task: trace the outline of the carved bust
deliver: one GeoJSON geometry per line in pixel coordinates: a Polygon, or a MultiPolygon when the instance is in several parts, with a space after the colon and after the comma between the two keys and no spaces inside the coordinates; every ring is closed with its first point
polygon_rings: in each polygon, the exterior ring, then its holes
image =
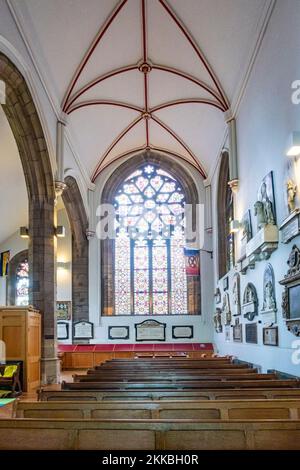
{"type": "Polygon", "coordinates": [[[295,209],[295,199],[297,192],[297,187],[294,182],[290,179],[289,179],[286,186],[287,188],[287,200],[289,213],[292,213],[295,209]]]}

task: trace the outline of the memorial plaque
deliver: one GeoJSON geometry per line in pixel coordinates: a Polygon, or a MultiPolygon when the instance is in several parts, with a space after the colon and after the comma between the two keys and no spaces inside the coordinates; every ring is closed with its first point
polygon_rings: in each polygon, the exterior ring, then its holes
{"type": "Polygon", "coordinates": [[[161,323],[155,320],[146,320],[138,324],[135,324],[136,336],[136,341],[166,341],[165,335],[166,323],[161,323]]]}
{"type": "Polygon", "coordinates": [[[264,328],[263,331],[263,344],[266,345],[274,346],[278,346],[278,327],[271,327],[267,328],[264,328]]]}
{"type": "Polygon", "coordinates": [[[280,228],[281,236],[281,242],[285,244],[287,243],[300,234],[300,210],[296,209],[283,223],[280,228]]]}
{"type": "Polygon", "coordinates": [[[194,336],[193,327],[192,325],[188,326],[181,326],[177,325],[179,326],[172,326],[172,338],[175,339],[184,339],[184,338],[188,339],[192,339],[194,336]]]}
{"type": "Polygon", "coordinates": [[[225,326],[225,341],[228,342],[231,340],[231,326],[225,326]]]}
{"type": "Polygon", "coordinates": [[[245,330],[246,342],[249,343],[257,344],[257,323],[254,323],[250,324],[246,324],[245,326],[245,330]]]}
{"type": "Polygon", "coordinates": [[[109,326],[108,329],[108,338],[114,340],[124,340],[129,339],[129,326],[109,326]]]}
{"type": "Polygon", "coordinates": [[[233,341],[238,342],[242,342],[242,324],[237,321],[239,320],[236,320],[236,322],[234,326],[233,327],[233,341]]]}
{"type": "Polygon", "coordinates": [[[57,338],[58,340],[62,340],[69,339],[69,324],[66,322],[59,321],[58,323],[57,321],[57,338]]]}
{"type": "Polygon", "coordinates": [[[73,335],[74,339],[93,339],[94,335],[93,327],[93,323],[86,321],[80,321],[73,324],[73,335]]]}

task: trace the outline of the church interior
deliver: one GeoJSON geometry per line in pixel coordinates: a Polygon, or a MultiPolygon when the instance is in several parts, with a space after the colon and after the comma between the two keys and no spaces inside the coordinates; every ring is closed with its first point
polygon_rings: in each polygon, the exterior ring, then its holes
{"type": "Polygon", "coordinates": [[[186,451],[191,450],[300,450],[300,0],[49,0],[0,0],[0,220],[0,450],[186,451]]]}

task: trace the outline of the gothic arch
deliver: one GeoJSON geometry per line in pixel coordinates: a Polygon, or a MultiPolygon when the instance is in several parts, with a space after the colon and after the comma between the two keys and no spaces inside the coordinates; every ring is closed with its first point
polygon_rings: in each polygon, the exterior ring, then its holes
{"type": "Polygon", "coordinates": [[[65,181],[67,187],[64,191],[62,197],[68,216],[72,233],[72,303],[73,321],[85,320],[89,320],[89,287],[88,283],[89,273],[89,246],[86,231],[88,228],[88,220],[79,188],[76,179],[71,176],[66,176],[65,181]]]}
{"type": "Polygon", "coordinates": [[[228,184],[230,179],[229,160],[229,155],[227,151],[222,153],[219,173],[218,186],[217,205],[218,227],[218,260],[219,278],[223,277],[230,269],[230,263],[228,257],[228,239],[229,231],[228,208],[227,206],[229,197],[232,197],[232,192],[230,187],[228,184]]]}
{"type": "MultiPolygon", "coordinates": [[[[196,228],[196,206],[199,202],[198,190],[194,181],[186,170],[177,162],[175,158],[157,153],[147,151],[142,154],[136,155],[127,160],[120,165],[107,180],[104,186],[101,197],[101,204],[111,204],[117,189],[126,176],[133,172],[136,167],[146,163],[160,165],[167,171],[177,179],[185,193],[186,203],[191,204],[193,209],[192,218],[192,226],[194,231],[196,228]]],[[[114,315],[114,279],[113,270],[114,248],[113,240],[108,238],[101,241],[100,255],[101,259],[101,310],[103,315],[114,315]]],[[[194,279],[194,275],[188,278],[189,304],[189,312],[193,314],[199,314],[201,308],[199,279],[194,279]]]]}
{"type": "Polygon", "coordinates": [[[42,313],[42,378],[43,382],[51,383],[57,381],[56,332],[54,316],[55,287],[54,264],[54,210],[55,190],[49,154],[39,116],[29,89],[23,76],[14,64],[4,54],[0,52],[0,80],[4,81],[6,88],[6,104],[2,105],[13,133],[18,149],[23,169],[28,194],[29,206],[29,241],[28,252],[30,287],[29,292],[29,302],[35,306],[42,313]]]}

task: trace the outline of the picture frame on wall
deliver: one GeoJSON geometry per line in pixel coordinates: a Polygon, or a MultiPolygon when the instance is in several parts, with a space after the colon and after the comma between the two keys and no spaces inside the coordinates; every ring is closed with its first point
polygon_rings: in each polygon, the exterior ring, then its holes
{"type": "Polygon", "coordinates": [[[72,317],[72,303],[71,301],[67,301],[61,300],[63,301],[57,301],[56,304],[56,315],[57,321],[70,321],[72,317]]]}
{"type": "Polygon", "coordinates": [[[239,323],[237,320],[235,324],[233,327],[233,341],[236,342],[242,342],[243,340],[243,336],[242,323],[239,323]]]}
{"type": "Polygon", "coordinates": [[[263,328],[263,343],[264,345],[273,346],[278,346],[278,327],[265,327],[267,328],[263,328]]]}

